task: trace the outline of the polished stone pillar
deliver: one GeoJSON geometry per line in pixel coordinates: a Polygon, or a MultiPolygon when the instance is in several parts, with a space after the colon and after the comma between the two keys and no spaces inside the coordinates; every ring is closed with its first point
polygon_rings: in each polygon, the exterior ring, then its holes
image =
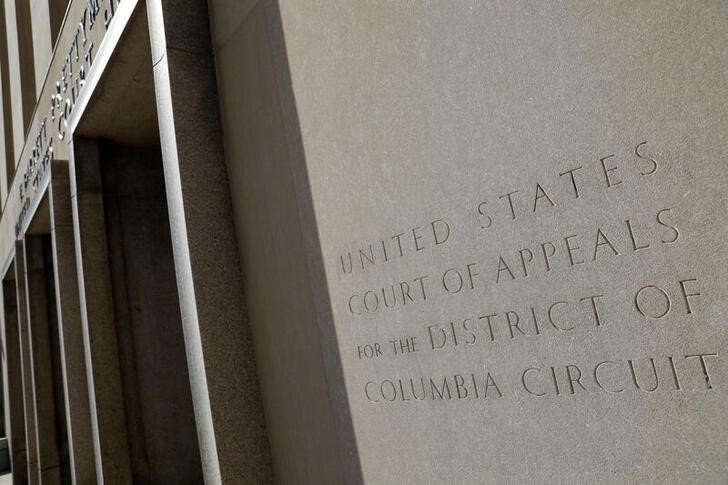
{"type": "Polygon", "coordinates": [[[242,281],[220,130],[214,68],[205,3],[196,1],[173,2],[149,0],[147,6],[151,38],[156,97],[175,267],[198,436],[205,479],[207,483],[259,483],[271,480],[271,468],[251,336],[246,315],[242,281]]]}
{"type": "Polygon", "coordinates": [[[70,454],[71,474],[75,483],[93,483],[96,477],[88,385],[88,369],[86,365],[82,323],[80,313],[75,247],[73,229],[69,180],[67,162],[54,159],[52,167],[52,176],[49,192],[55,285],[56,302],[59,330],[59,340],[62,366],[69,448],[70,454]]]}
{"type": "Polygon", "coordinates": [[[35,426],[35,414],[33,394],[32,367],[30,353],[28,322],[26,282],[26,263],[24,241],[16,241],[15,271],[17,284],[16,288],[19,335],[19,344],[21,351],[21,376],[23,384],[24,426],[26,440],[27,460],[27,473],[28,483],[33,484],[38,483],[38,459],[35,426]]]}

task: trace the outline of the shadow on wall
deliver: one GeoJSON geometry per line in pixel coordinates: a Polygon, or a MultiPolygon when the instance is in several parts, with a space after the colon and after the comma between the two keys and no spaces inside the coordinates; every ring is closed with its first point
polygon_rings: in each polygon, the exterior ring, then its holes
{"type": "Polygon", "coordinates": [[[236,229],[241,253],[248,309],[256,347],[256,355],[275,476],[283,483],[306,481],[333,483],[363,481],[330,302],[295,98],[291,77],[279,3],[274,0],[260,0],[242,14],[239,24],[230,32],[228,19],[226,2],[212,0],[210,4],[222,126],[236,229]],[[281,321],[296,323],[281,327],[281,321]],[[284,294],[286,305],[280,304],[284,294]]]}

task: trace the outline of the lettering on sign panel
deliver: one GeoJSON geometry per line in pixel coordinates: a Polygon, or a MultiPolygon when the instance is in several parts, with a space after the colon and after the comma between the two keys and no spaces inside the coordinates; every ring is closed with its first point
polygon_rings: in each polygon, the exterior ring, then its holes
{"type": "MultiPolygon", "coordinates": [[[[67,139],[68,120],[85,85],[87,76],[93,65],[97,47],[111,23],[122,0],[86,0],[86,5],[81,16],[76,23],[70,46],[58,46],[56,54],[62,53],[63,59],[58,72],[49,71],[49,79],[55,74],[54,88],[50,98],[48,114],[42,119],[29,157],[26,162],[18,194],[21,210],[15,225],[16,238],[20,233],[28,212],[37,197],[36,191],[42,185],[53,157],[54,139],[57,143],[67,139]]],[[[39,102],[38,109],[47,106],[42,98],[39,102]]]]}

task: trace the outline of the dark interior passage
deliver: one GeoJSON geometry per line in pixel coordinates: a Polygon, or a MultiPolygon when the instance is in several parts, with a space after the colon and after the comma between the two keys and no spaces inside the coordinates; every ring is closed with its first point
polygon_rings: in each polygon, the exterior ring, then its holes
{"type": "Polygon", "coordinates": [[[70,163],[75,180],[78,217],[79,258],[83,269],[84,306],[81,310],[88,322],[89,350],[92,367],[101,467],[105,482],[164,483],[202,483],[202,470],[190,386],[174,263],[157,116],[148,25],[144,5],[140,5],[130,21],[74,133],[74,158],[70,163]]]}
{"type": "Polygon", "coordinates": [[[3,281],[2,289],[3,293],[5,332],[4,338],[5,344],[5,363],[8,377],[7,381],[8,399],[7,406],[9,429],[5,429],[8,435],[11,460],[11,471],[20,483],[27,481],[27,456],[24,418],[23,385],[21,371],[21,354],[18,324],[18,315],[16,297],[16,284],[14,272],[10,271],[3,281]]]}
{"type": "Polygon", "coordinates": [[[50,237],[47,233],[40,235],[27,235],[25,239],[26,277],[28,292],[28,323],[33,396],[35,403],[35,427],[38,450],[38,465],[41,479],[54,481],[59,479],[62,484],[71,484],[71,477],[66,422],[66,416],[55,291],[50,237]]]}
{"type": "Polygon", "coordinates": [[[61,483],[66,484],[72,484],[70,464],[70,455],[66,417],[67,413],[64,395],[63,373],[62,366],[60,329],[57,311],[53,264],[52,245],[50,235],[45,235],[41,238],[43,254],[42,254],[45,279],[46,297],[48,316],[48,333],[50,348],[51,367],[54,402],[55,426],[61,483]]]}
{"type": "MultiPolygon", "coordinates": [[[[160,147],[136,147],[99,139],[97,149],[106,236],[108,269],[112,298],[131,472],[135,483],[197,483],[203,480],[190,389],[168,218],[160,147]]],[[[94,162],[77,158],[77,165],[94,162]]],[[[88,174],[88,165],[83,171],[88,174]]]]}

